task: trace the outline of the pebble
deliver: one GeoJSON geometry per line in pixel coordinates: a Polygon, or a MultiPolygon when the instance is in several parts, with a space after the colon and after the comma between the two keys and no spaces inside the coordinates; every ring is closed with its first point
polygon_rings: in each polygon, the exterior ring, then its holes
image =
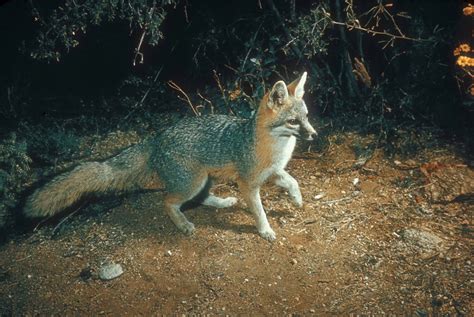
{"type": "Polygon", "coordinates": [[[296,259],[293,258],[291,261],[291,264],[296,265],[298,263],[296,259]]]}
{"type": "Polygon", "coordinates": [[[316,200],[318,200],[324,197],[326,195],[324,193],[320,193],[314,196],[315,201],[316,200]]]}
{"type": "Polygon", "coordinates": [[[123,274],[123,270],[122,265],[114,263],[110,263],[112,264],[107,264],[102,266],[99,270],[99,278],[103,280],[110,280],[118,277],[123,274]]]}
{"type": "Polygon", "coordinates": [[[402,230],[399,234],[405,243],[416,250],[427,253],[432,252],[437,252],[442,253],[445,248],[443,243],[443,239],[433,233],[426,231],[414,228],[409,228],[402,230]]]}

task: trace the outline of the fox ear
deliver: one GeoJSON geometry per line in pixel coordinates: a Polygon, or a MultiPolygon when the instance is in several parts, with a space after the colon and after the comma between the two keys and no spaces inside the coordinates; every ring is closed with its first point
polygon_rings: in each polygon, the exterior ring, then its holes
{"type": "Polygon", "coordinates": [[[272,89],[269,94],[269,97],[267,105],[270,109],[275,109],[279,108],[284,105],[289,96],[288,94],[288,90],[286,85],[283,81],[279,81],[274,84],[274,85],[272,89]]]}
{"type": "Polygon", "coordinates": [[[289,93],[297,99],[302,99],[304,94],[304,87],[307,77],[307,72],[304,72],[301,77],[297,79],[290,84],[288,85],[288,89],[289,93]]]}

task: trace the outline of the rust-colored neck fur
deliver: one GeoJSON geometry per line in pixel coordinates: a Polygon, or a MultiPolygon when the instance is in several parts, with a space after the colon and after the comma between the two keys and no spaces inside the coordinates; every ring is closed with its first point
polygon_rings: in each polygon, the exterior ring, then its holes
{"type": "Polygon", "coordinates": [[[255,150],[257,162],[256,169],[254,173],[258,175],[265,169],[271,166],[273,162],[273,148],[272,146],[274,142],[273,137],[270,133],[270,129],[271,123],[275,120],[277,115],[277,111],[271,109],[267,106],[268,102],[269,94],[268,92],[262,99],[258,108],[256,116],[256,127],[255,150]]]}

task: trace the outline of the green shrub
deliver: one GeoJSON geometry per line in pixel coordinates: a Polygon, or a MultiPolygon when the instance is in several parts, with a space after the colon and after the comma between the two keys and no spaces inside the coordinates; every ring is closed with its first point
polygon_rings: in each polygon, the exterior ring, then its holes
{"type": "Polygon", "coordinates": [[[31,160],[27,153],[27,146],[26,142],[17,140],[16,134],[12,133],[0,143],[0,229],[11,221],[12,217],[11,213],[13,209],[17,204],[18,196],[25,182],[28,178],[31,160]]]}

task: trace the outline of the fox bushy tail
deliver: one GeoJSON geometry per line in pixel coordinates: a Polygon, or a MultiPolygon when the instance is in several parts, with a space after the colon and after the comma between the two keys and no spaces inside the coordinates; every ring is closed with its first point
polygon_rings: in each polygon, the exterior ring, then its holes
{"type": "Polygon", "coordinates": [[[58,176],[44,186],[37,190],[27,199],[24,210],[25,215],[29,217],[39,217],[50,216],[58,213],[76,202],[87,193],[104,193],[112,191],[116,191],[129,190],[143,185],[149,181],[152,175],[149,165],[150,150],[146,144],[140,144],[127,149],[118,155],[110,159],[103,162],[90,162],[84,163],[78,166],[71,171],[58,176]]]}

